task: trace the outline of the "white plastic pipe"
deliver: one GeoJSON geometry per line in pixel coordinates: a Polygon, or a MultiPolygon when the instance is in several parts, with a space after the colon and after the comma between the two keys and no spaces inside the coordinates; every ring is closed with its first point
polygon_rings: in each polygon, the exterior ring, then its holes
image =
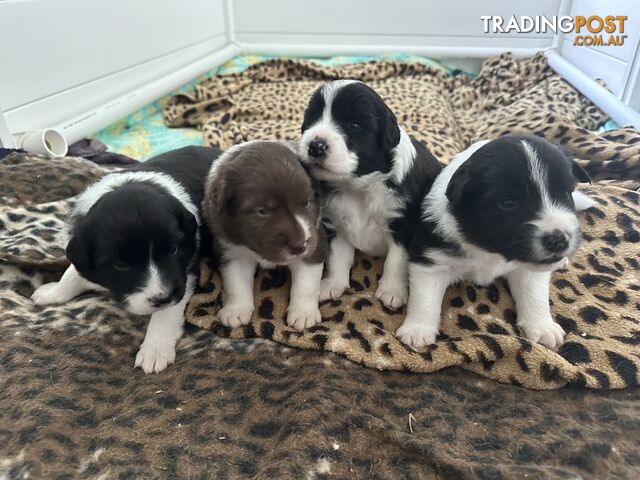
{"type": "Polygon", "coordinates": [[[59,130],[53,129],[41,129],[24,133],[17,144],[18,147],[28,152],[45,155],[52,157],[62,157],[66,155],[68,150],[68,144],[63,135],[59,130]]]}
{"type": "Polygon", "coordinates": [[[630,125],[639,130],[640,130],[640,113],[632,109],[610,92],[590,78],[585,74],[566,60],[554,49],[550,49],[545,52],[550,66],[561,76],[581,93],[588,98],[603,111],[617,124],[621,126],[626,126],[630,125]]]}

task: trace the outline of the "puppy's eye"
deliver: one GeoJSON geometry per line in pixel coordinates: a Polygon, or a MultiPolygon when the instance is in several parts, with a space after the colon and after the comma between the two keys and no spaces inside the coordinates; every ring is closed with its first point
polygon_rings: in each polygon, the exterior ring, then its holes
{"type": "Polygon", "coordinates": [[[268,216],[269,214],[269,213],[268,209],[264,207],[261,207],[257,209],[256,212],[259,216],[268,216]]]}
{"type": "Polygon", "coordinates": [[[363,126],[359,123],[355,121],[351,121],[348,126],[349,126],[350,129],[355,131],[359,131],[363,130],[363,126]]]}
{"type": "Polygon", "coordinates": [[[121,271],[125,271],[129,270],[130,267],[126,262],[122,261],[115,261],[112,265],[115,270],[121,271]]]}
{"type": "Polygon", "coordinates": [[[302,203],[302,207],[306,209],[310,207],[311,206],[311,202],[312,201],[308,200],[302,203]]]}
{"type": "Polygon", "coordinates": [[[174,245],[170,247],[169,251],[169,255],[172,256],[176,255],[178,251],[178,245],[174,245]]]}
{"type": "Polygon", "coordinates": [[[499,208],[506,211],[510,211],[515,209],[518,205],[517,201],[516,200],[507,198],[508,199],[503,199],[498,205],[499,208]]]}

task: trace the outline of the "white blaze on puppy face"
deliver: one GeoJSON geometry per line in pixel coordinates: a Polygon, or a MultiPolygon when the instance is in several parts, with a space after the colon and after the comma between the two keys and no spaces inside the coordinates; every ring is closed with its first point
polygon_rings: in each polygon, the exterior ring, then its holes
{"type": "Polygon", "coordinates": [[[162,305],[160,308],[154,304],[154,299],[165,298],[170,294],[170,289],[165,286],[156,264],[152,261],[149,265],[147,278],[145,283],[139,291],[125,297],[125,305],[127,310],[138,315],[146,315],[151,314],[160,309],[170,305],[170,304],[162,305]]]}
{"type": "Polygon", "coordinates": [[[540,210],[535,220],[530,223],[537,229],[533,241],[533,253],[541,260],[554,256],[545,249],[542,243],[542,237],[558,231],[565,235],[567,240],[567,247],[564,252],[557,252],[564,256],[569,256],[575,252],[579,243],[580,237],[579,222],[574,210],[556,201],[551,197],[548,187],[549,183],[548,172],[546,168],[540,160],[537,153],[529,143],[522,141],[522,145],[526,153],[530,171],[531,177],[538,190],[541,200],[540,210]]]}
{"type": "Polygon", "coordinates": [[[333,119],[331,113],[332,104],[336,94],[342,87],[357,82],[353,80],[337,80],[322,87],[321,93],[324,100],[324,107],[321,118],[309,127],[304,133],[301,140],[299,153],[304,163],[310,165],[316,178],[328,181],[335,181],[351,177],[358,167],[358,156],[353,152],[349,150],[346,141],[345,134],[333,119]],[[327,145],[327,152],[320,165],[316,164],[314,160],[309,154],[309,147],[312,141],[321,141],[327,145]]]}
{"type": "Polygon", "coordinates": [[[307,218],[301,215],[297,214],[295,216],[296,220],[300,226],[304,233],[305,241],[306,242],[308,242],[311,236],[311,228],[307,218]]]}

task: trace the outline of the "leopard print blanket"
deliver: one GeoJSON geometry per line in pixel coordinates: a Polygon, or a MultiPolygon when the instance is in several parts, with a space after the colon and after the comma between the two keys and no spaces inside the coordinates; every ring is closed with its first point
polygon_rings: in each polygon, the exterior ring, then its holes
{"type": "MultiPolygon", "coordinates": [[[[342,303],[325,305],[326,321],[316,331],[298,335],[281,324],[287,278],[286,271],[261,272],[258,282],[260,314],[248,329],[229,332],[210,322],[218,301],[219,279],[205,262],[199,292],[190,306],[189,318],[231,337],[266,337],[316,351],[303,350],[260,338],[230,339],[190,325],[177,347],[177,363],[156,376],[133,369],[134,354],[145,332],[146,319],[130,315],[101,294],[86,294],[62,306],[36,307],[28,298],[38,284],[59,278],[65,266],[63,224],[74,196],[106,172],[100,167],[78,158],[50,159],[15,153],[0,160],[0,470],[0,478],[217,478],[413,478],[436,479],[637,478],[640,474],[639,388],[615,389],[637,381],[638,343],[638,282],[629,278],[638,270],[637,245],[638,198],[633,192],[606,183],[606,178],[626,177],[628,187],[638,176],[602,171],[592,189],[600,206],[582,217],[588,238],[571,270],[554,278],[554,304],[564,309],[558,319],[571,334],[571,348],[556,353],[539,350],[516,337],[512,310],[504,306],[506,323],[491,313],[502,309],[508,295],[502,284],[483,290],[468,285],[451,292],[446,303],[455,312],[445,322],[449,328],[436,350],[413,357],[385,335],[402,319],[399,313],[381,311],[369,294],[380,260],[359,257],[350,294],[342,303]],[[535,388],[553,388],[572,381],[570,387],[548,391],[524,391],[453,367],[422,376],[391,369],[424,370],[425,365],[457,364],[462,356],[462,366],[505,381],[522,368],[516,381],[535,388]],[[366,365],[390,370],[378,371],[341,358],[327,350],[339,352],[366,365]],[[581,384],[603,388],[584,389],[581,384]]],[[[593,175],[599,162],[633,169],[632,147],[639,137],[629,128],[598,135],[580,131],[586,143],[607,147],[593,154],[593,175]],[[606,160],[620,150],[620,164],[606,160]]],[[[566,86],[562,97],[573,106],[579,97],[566,86]]],[[[602,115],[585,104],[594,120],[602,115]]],[[[411,67],[394,64],[398,72],[411,67]]]]}
{"type": "Polygon", "coordinates": [[[539,389],[559,388],[569,382],[596,388],[620,388],[637,384],[640,361],[638,222],[638,193],[622,187],[637,189],[640,178],[640,134],[629,127],[599,135],[592,132],[605,119],[604,114],[550,69],[543,54],[522,61],[505,54],[486,61],[478,77],[450,76],[439,69],[418,63],[380,62],[329,67],[303,61],[277,60],[260,63],[242,73],[211,78],[198,85],[193,95],[176,95],[165,109],[165,121],[172,126],[196,126],[202,130],[206,143],[224,148],[248,139],[298,139],[302,115],[310,95],[323,81],[342,77],[366,80],[388,103],[404,127],[445,162],[477,140],[516,132],[540,135],[572,152],[596,182],[586,190],[599,205],[581,216],[585,240],[569,269],[554,273],[551,297],[555,317],[567,333],[566,341],[557,352],[525,340],[517,329],[515,306],[503,280],[483,289],[467,283],[447,289],[440,341],[422,353],[407,348],[393,336],[405,312],[389,310],[373,297],[382,266],[380,259],[359,256],[351,274],[351,289],[339,300],[322,304],[323,323],[300,334],[284,324],[289,286],[286,271],[262,271],[257,278],[256,312],[249,326],[232,331],[215,322],[215,314],[220,305],[220,277],[204,266],[200,286],[204,291],[195,295],[188,308],[188,321],[221,335],[235,338],[262,337],[301,348],[332,351],[371,368],[431,372],[454,364],[496,380],[539,389]]]}

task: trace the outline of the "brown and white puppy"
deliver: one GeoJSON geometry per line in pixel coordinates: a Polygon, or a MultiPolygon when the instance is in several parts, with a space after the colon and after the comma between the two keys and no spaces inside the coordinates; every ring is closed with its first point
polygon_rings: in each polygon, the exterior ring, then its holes
{"type": "Polygon", "coordinates": [[[203,212],[212,230],[216,243],[215,247],[221,255],[221,271],[223,282],[223,308],[217,313],[221,324],[234,328],[248,323],[254,310],[253,284],[256,267],[271,268],[284,264],[291,269],[292,282],[286,323],[300,330],[315,325],[321,321],[318,303],[324,261],[327,250],[327,241],[321,222],[319,202],[314,183],[302,166],[293,146],[271,141],[251,141],[231,148],[218,158],[207,176],[203,212]]]}

